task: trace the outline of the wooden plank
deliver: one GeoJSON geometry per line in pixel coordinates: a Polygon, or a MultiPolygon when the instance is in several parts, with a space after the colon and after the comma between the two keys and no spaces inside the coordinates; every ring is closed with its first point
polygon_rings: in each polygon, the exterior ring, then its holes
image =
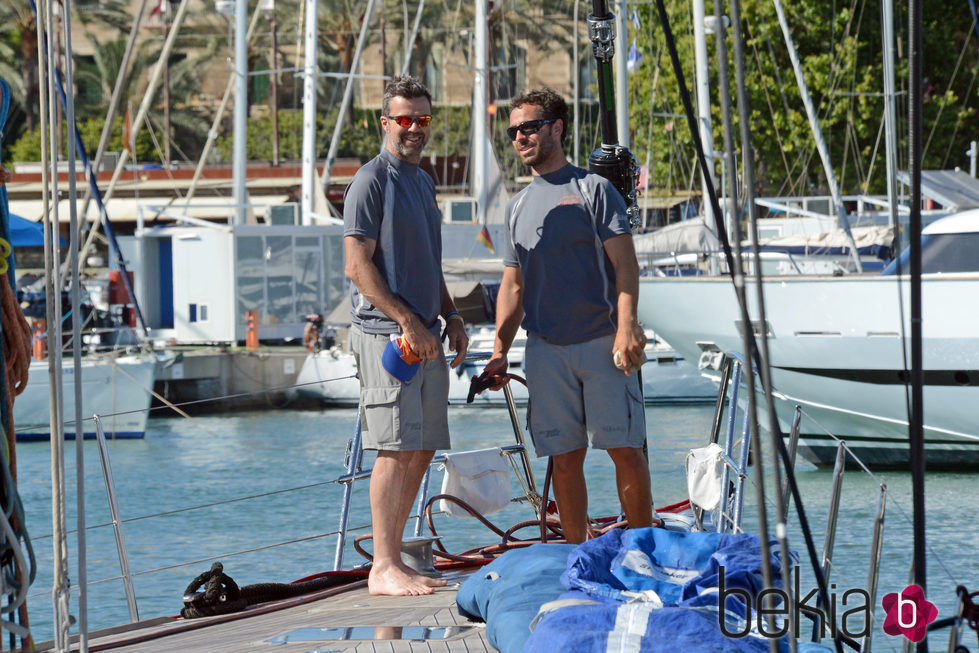
{"type": "Polygon", "coordinates": [[[218,617],[196,621],[174,620],[163,622],[154,619],[143,627],[121,633],[107,633],[89,638],[92,650],[110,650],[145,653],[194,650],[212,653],[236,653],[242,651],[267,651],[276,653],[307,652],[312,649],[364,653],[488,653],[494,650],[485,639],[485,629],[458,614],[455,604],[458,583],[439,589],[432,595],[413,597],[377,597],[369,595],[363,583],[356,587],[321,597],[312,602],[223,622],[218,617]],[[412,640],[401,639],[383,640],[316,640],[317,630],[340,628],[406,627],[407,626],[455,628],[456,632],[448,631],[446,639],[412,640]],[[110,649],[100,649],[113,644],[121,645],[110,649]]]}

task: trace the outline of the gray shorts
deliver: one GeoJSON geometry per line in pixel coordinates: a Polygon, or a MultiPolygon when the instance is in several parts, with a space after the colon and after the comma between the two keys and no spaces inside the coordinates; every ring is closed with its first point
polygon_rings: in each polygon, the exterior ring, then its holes
{"type": "Polygon", "coordinates": [[[612,350],[614,339],[612,335],[573,345],[553,345],[531,332],[528,337],[525,353],[525,368],[531,405],[529,411],[530,430],[538,457],[557,455],[584,448],[590,443],[593,448],[606,449],[625,447],[642,447],[645,440],[644,405],[637,375],[627,376],[614,366],[612,350]]]}
{"type": "Polygon", "coordinates": [[[390,336],[365,333],[352,325],[349,334],[351,347],[357,363],[361,387],[361,411],[364,449],[402,451],[449,449],[450,445],[447,417],[449,378],[447,363],[443,352],[434,360],[422,360],[419,370],[409,383],[403,384],[387,372],[381,364],[382,355],[390,336]]]}

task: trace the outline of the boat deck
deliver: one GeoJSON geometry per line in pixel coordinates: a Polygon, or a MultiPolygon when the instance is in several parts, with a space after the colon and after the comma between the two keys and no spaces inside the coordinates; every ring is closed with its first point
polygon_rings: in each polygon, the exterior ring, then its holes
{"type": "MultiPolygon", "coordinates": [[[[211,653],[250,651],[325,653],[331,652],[394,653],[423,651],[434,653],[475,653],[496,651],[486,640],[484,624],[469,621],[456,611],[456,595],[459,585],[470,572],[443,574],[450,584],[431,595],[416,597],[379,597],[369,595],[364,581],[298,598],[255,606],[236,614],[191,620],[175,619],[165,617],[89,634],[89,650],[136,651],[140,652],[207,651],[211,653]]],[[[52,650],[51,642],[37,646],[37,651],[52,650]]],[[[78,650],[73,638],[72,650],[78,650]]]]}

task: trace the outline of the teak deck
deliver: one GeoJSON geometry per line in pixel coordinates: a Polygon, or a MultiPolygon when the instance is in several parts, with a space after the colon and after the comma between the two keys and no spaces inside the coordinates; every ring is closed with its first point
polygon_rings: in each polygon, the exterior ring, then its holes
{"type": "MultiPolygon", "coordinates": [[[[251,607],[243,613],[192,620],[160,618],[89,634],[89,651],[157,652],[196,651],[212,653],[252,651],[323,653],[355,652],[402,653],[424,651],[428,653],[475,653],[496,651],[486,640],[484,624],[471,622],[457,613],[455,598],[459,585],[470,572],[444,575],[450,584],[426,597],[376,597],[368,594],[365,581],[299,598],[251,607]],[[372,639],[376,636],[395,637],[390,639],[372,639]]],[[[38,646],[37,651],[52,650],[49,642],[38,646]]],[[[74,636],[72,650],[78,650],[74,636]]]]}

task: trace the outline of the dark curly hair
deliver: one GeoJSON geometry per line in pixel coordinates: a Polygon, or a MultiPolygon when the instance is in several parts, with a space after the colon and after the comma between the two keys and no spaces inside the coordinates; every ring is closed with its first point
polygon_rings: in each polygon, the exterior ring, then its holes
{"type": "Polygon", "coordinates": [[[429,90],[417,79],[409,75],[395,76],[385,87],[382,102],[382,113],[386,116],[389,112],[391,99],[395,97],[401,97],[407,99],[426,97],[431,107],[432,99],[429,90]]]}
{"type": "Polygon", "coordinates": [[[533,105],[541,107],[545,119],[559,118],[562,122],[561,142],[563,146],[568,129],[568,117],[569,113],[567,104],[563,97],[548,86],[527,91],[512,98],[510,104],[510,111],[524,105],[533,105]]]}

